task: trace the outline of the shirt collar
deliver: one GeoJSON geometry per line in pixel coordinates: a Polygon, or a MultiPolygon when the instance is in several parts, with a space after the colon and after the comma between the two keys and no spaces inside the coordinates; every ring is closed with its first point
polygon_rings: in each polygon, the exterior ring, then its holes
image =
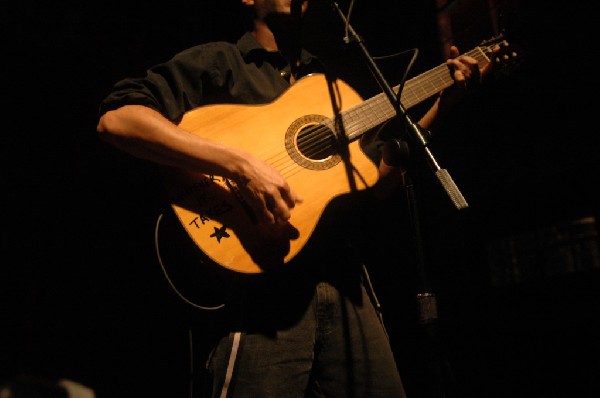
{"type": "MultiPolygon", "coordinates": [[[[245,61],[265,60],[277,66],[285,65],[287,63],[280,53],[267,51],[257,40],[255,36],[250,32],[246,32],[237,42],[237,46],[245,61]]],[[[312,67],[317,71],[321,71],[323,70],[322,66],[316,57],[305,49],[302,49],[300,59],[302,65],[312,67]]]]}

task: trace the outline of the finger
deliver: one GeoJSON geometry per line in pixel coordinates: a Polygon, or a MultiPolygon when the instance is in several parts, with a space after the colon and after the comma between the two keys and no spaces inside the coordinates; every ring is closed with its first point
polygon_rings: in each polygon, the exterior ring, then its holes
{"type": "Polygon", "coordinates": [[[273,224],[275,221],[275,216],[273,212],[274,204],[269,200],[265,198],[261,200],[257,198],[254,202],[252,207],[256,216],[256,223],[262,223],[273,224]]]}
{"type": "Polygon", "coordinates": [[[471,75],[466,66],[456,59],[449,59],[446,63],[451,71],[452,77],[457,85],[464,85],[468,76],[471,75]]]}
{"type": "Polygon", "coordinates": [[[251,217],[254,223],[267,223],[272,224],[275,220],[272,210],[274,206],[274,201],[269,198],[269,194],[256,190],[249,184],[245,184],[240,186],[243,197],[242,199],[244,208],[249,211],[251,217]]]}
{"type": "Polygon", "coordinates": [[[285,223],[290,219],[291,215],[290,208],[284,200],[280,198],[281,199],[273,199],[271,204],[268,204],[268,208],[269,208],[273,217],[273,223],[285,223]]]}
{"type": "Polygon", "coordinates": [[[474,58],[471,56],[467,55],[463,55],[459,57],[458,58],[458,59],[460,62],[469,66],[474,66],[478,65],[478,61],[474,58]]]}
{"type": "Polygon", "coordinates": [[[293,191],[290,187],[286,185],[281,191],[281,194],[282,198],[290,209],[295,207],[295,205],[303,202],[303,199],[293,191]]]}
{"type": "Polygon", "coordinates": [[[290,188],[284,189],[274,191],[264,196],[263,204],[262,208],[266,213],[263,219],[265,222],[274,223],[285,223],[291,218],[291,210],[297,202],[296,196],[288,189],[290,188]]]}
{"type": "Polygon", "coordinates": [[[457,47],[453,45],[450,47],[450,51],[449,58],[457,58],[460,54],[460,53],[457,47]]]}
{"type": "Polygon", "coordinates": [[[267,208],[271,213],[275,222],[284,223],[288,221],[291,217],[291,211],[297,204],[302,202],[302,200],[293,190],[292,191],[286,183],[285,186],[279,190],[279,197],[275,196],[271,197],[269,201],[267,201],[267,208]]]}
{"type": "Polygon", "coordinates": [[[469,81],[471,83],[477,84],[481,83],[483,74],[482,69],[480,69],[478,61],[470,57],[465,60],[468,70],[468,74],[464,75],[469,81]]]}

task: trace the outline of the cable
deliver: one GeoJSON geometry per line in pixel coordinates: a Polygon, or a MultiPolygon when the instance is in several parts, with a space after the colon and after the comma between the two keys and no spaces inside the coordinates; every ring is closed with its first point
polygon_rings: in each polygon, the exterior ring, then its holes
{"type": "Polygon", "coordinates": [[[158,236],[160,223],[162,219],[163,215],[162,212],[158,217],[156,222],[155,231],[155,248],[158,261],[160,266],[167,281],[172,289],[177,295],[181,299],[186,303],[190,305],[195,308],[203,310],[217,310],[225,307],[225,304],[221,304],[216,306],[207,307],[209,306],[202,306],[193,302],[185,297],[176,287],[169,276],[165,266],[163,262],[159,247],[159,238],[158,236]]]}

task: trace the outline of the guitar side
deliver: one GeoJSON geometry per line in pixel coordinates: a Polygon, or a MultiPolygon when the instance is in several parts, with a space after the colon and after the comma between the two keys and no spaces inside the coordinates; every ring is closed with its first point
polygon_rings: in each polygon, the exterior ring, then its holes
{"type": "Polygon", "coordinates": [[[348,84],[338,80],[330,85],[324,75],[316,74],[301,79],[272,103],[260,105],[221,104],[205,106],[192,110],[185,115],[179,126],[191,133],[209,140],[240,148],[270,164],[282,173],[292,188],[304,200],[292,210],[291,217],[287,224],[277,226],[256,224],[253,215],[237,192],[235,184],[218,176],[184,173],[171,169],[164,169],[164,180],[171,204],[180,222],[199,249],[220,266],[242,273],[259,273],[284,265],[297,255],[308,241],[328,203],[336,196],[356,190],[361,190],[373,185],[378,179],[377,167],[362,151],[358,140],[343,144],[345,149],[333,155],[313,156],[307,151],[306,137],[320,136],[320,122],[334,118],[333,98],[341,112],[364,101],[348,84]]]}

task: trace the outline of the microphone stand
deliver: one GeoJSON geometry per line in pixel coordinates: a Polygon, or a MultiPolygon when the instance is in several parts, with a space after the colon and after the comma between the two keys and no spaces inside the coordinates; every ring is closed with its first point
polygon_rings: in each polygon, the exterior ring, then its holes
{"type": "MultiPolygon", "coordinates": [[[[427,380],[422,385],[423,397],[434,398],[447,397],[443,368],[442,358],[440,351],[437,329],[438,312],[436,295],[432,291],[427,275],[425,263],[424,247],[417,204],[417,196],[409,165],[403,176],[403,184],[407,201],[410,226],[412,230],[413,243],[415,250],[415,255],[418,283],[416,298],[418,313],[418,321],[421,326],[426,345],[423,350],[423,359],[424,369],[430,374],[433,381],[427,380]]],[[[399,143],[395,138],[392,143],[399,143]]]]}
{"type": "MultiPolygon", "coordinates": [[[[437,319],[437,302],[435,294],[431,290],[427,277],[423,249],[423,241],[420,227],[416,196],[412,180],[407,171],[404,182],[407,197],[409,217],[412,227],[418,275],[420,285],[416,296],[419,313],[419,322],[424,328],[429,350],[430,370],[435,378],[436,383],[425,383],[427,388],[426,397],[446,397],[442,380],[442,368],[437,351],[437,336],[435,328],[437,319]]],[[[339,15],[350,36],[343,39],[346,44],[354,43],[358,48],[371,72],[394,108],[399,119],[405,123],[407,131],[413,142],[424,155],[428,164],[452,202],[458,210],[467,208],[468,204],[453,181],[448,172],[440,167],[428,145],[428,138],[430,134],[411,120],[399,98],[400,93],[396,94],[392,88],[387,82],[362,41],[348,21],[336,1],[330,1],[333,8],[339,15]]],[[[397,140],[393,140],[398,146],[402,143],[397,140]]]]}
{"type": "Polygon", "coordinates": [[[336,1],[330,1],[333,8],[339,15],[351,36],[344,39],[346,44],[353,43],[356,45],[370,70],[380,87],[386,95],[400,120],[404,121],[408,132],[414,143],[418,145],[425,155],[427,162],[442,186],[457,209],[460,210],[468,207],[467,203],[460,191],[452,179],[448,172],[439,165],[428,145],[428,140],[429,132],[424,133],[423,129],[411,120],[399,98],[388,83],[360,38],[348,21],[336,1]]]}

